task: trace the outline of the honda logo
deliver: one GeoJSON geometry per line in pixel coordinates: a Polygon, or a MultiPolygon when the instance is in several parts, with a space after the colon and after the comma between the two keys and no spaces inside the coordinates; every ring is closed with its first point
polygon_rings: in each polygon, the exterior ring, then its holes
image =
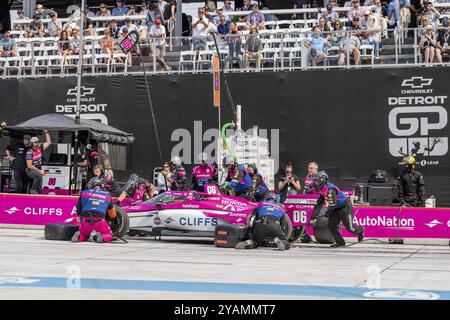
{"type": "Polygon", "coordinates": [[[419,77],[412,77],[409,79],[404,79],[401,86],[404,87],[410,87],[414,89],[419,89],[424,87],[425,86],[430,86],[432,83],[433,79],[431,78],[426,79],[421,76],[419,77]]]}

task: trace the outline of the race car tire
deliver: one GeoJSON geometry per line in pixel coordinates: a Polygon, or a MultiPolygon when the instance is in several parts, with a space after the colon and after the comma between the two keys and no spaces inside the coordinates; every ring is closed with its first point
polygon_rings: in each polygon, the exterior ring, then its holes
{"type": "Polygon", "coordinates": [[[44,229],[45,237],[45,239],[50,240],[70,241],[72,237],[76,231],[79,231],[79,225],[77,224],[47,224],[44,229]]]}
{"type": "Polygon", "coordinates": [[[122,238],[128,233],[129,229],[129,224],[130,224],[128,215],[122,208],[117,205],[114,205],[116,213],[116,219],[111,219],[107,214],[106,216],[106,220],[107,220],[113,234],[113,236],[118,238],[122,238]]]}
{"type": "Polygon", "coordinates": [[[314,234],[314,236],[316,240],[319,244],[331,244],[335,243],[333,236],[332,236],[328,227],[328,220],[329,220],[328,216],[322,216],[318,218],[317,217],[317,222],[313,228],[314,234]]]}
{"type": "Polygon", "coordinates": [[[289,238],[289,242],[294,242],[298,240],[301,237],[303,229],[304,228],[298,227],[295,228],[294,227],[290,237],[289,238]]]}
{"type": "MultiPolygon", "coordinates": [[[[291,237],[293,230],[292,224],[291,220],[287,214],[284,214],[284,218],[282,223],[281,225],[282,229],[285,234],[287,239],[288,239],[291,237]]],[[[247,225],[250,226],[253,224],[255,213],[253,213],[248,216],[247,217],[247,225]]],[[[269,242],[273,239],[267,237],[265,240],[267,241],[265,242],[269,242]]]]}

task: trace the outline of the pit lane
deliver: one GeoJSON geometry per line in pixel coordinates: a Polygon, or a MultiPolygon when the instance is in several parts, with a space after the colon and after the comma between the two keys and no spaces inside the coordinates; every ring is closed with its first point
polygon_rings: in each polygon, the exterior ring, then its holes
{"type": "Polygon", "coordinates": [[[110,244],[82,243],[74,244],[66,242],[44,240],[42,230],[0,229],[0,299],[210,299],[368,299],[381,298],[404,299],[450,299],[450,246],[440,246],[379,244],[374,242],[366,242],[339,249],[330,249],[323,245],[295,243],[291,251],[281,252],[268,248],[246,251],[216,248],[210,239],[195,239],[167,237],[159,241],[152,238],[126,238],[130,243],[115,242],[110,244]],[[81,273],[78,290],[74,271],[81,273]]]}

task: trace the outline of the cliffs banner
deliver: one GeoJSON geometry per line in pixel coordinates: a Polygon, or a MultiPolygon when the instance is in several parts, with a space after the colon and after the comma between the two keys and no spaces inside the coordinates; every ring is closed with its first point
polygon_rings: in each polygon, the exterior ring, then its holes
{"type": "MultiPolygon", "coordinates": [[[[315,161],[328,173],[332,181],[342,188],[349,189],[355,182],[367,182],[372,171],[379,169],[386,170],[394,181],[402,168],[401,160],[407,153],[416,156],[418,164],[417,168],[425,177],[427,196],[435,195],[439,206],[450,206],[450,156],[448,150],[449,125],[448,121],[450,68],[431,68],[385,69],[344,71],[340,70],[244,73],[229,73],[227,78],[233,100],[242,105],[243,129],[247,130],[257,125],[260,137],[269,138],[271,156],[275,161],[275,171],[282,173],[281,168],[288,160],[294,164],[294,175],[305,176],[308,162],[315,161]]],[[[219,136],[216,112],[221,112],[221,118],[224,123],[233,119],[227,96],[221,96],[221,110],[210,108],[213,103],[213,74],[167,75],[149,76],[149,83],[164,160],[160,159],[144,80],[142,76],[90,77],[83,78],[81,104],[82,117],[98,120],[134,134],[137,142],[132,144],[129,171],[150,178],[152,170],[175,155],[181,157],[188,169],[199,161],[198,154],[204,152],[214,159],[219,136]]],[[[0,81],[0,90],[7,93],[2,100],[0,121],[15,124],[41,114],[57,112],[72,115],[75,111],[76,78],[4,80],[0,81]]]]}

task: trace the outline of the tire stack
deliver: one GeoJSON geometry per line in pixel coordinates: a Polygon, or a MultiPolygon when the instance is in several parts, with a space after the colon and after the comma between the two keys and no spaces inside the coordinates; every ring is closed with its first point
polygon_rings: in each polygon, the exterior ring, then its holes
{"type": "Polygon", "coordinates": [[[214,239],[214,245],[217,247],[230,248],[234,248],[238,242],[246,240],[250,238],[250,227],[246,225],[237,225],[226,224],[222,225],[215,226],[214,239]]]}

